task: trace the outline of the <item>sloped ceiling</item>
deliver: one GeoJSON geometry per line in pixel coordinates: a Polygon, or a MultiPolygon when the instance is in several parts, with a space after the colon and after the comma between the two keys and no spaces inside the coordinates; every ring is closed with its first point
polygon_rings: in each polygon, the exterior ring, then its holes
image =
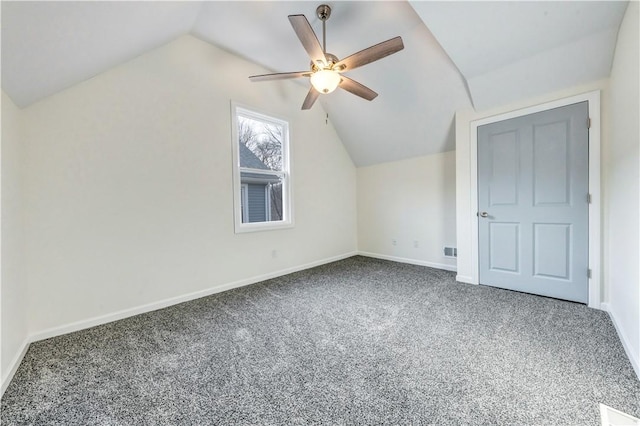
{"type": "MultiPolygon", "coordinates": [[[[456,110],[472,107],[484,108],[608,76],[617,32],[627,3],[621,2],[396,2],[327,2],[334,10],[327,24],[327,50],[342,58],[371,45],[398,35],[402,36],[406,49],[394,55],[350,72],[350,76],[381,94],[372,103],[340,90],[319,99],[356,165],[363,166],[454,149],[453,121],[456,110]]],[[[12,2],[2,1],[2,88],[18,106],[25,107],[166,43],[183,34],[190,34],[235,53],[275,72],[306,70],[309,61],[286,18],[290,14],[306,14],[317,34],[321,34],[321,23],[315,16],[316,2],[136,2],[12,2]]],[[[309,85],[305,78],[293,83],[309,85]]]]}
{"type": "Polygon", "coordinates": [[[627,6],[627,1],[564,1],[558,2],[550,1],[446,2],[411,1],[413,7],[457,66],[467,81],[474,106],[480,110],[608,77],[610,72],[618,30],[627,6]]]}
{"type": "Polygon", "coordinates": [[[19,107],[24,107],[96,75],[189,32],[192,28],[201,6],[198,2],[32,2],[27,1],[13,2],[2,1],[2,88],[19,107]]]}

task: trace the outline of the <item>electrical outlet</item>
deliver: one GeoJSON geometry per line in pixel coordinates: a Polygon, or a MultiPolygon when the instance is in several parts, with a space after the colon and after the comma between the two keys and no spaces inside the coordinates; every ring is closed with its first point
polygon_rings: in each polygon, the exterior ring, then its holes
{"type": "Polygon", "coordinates": [[[418,248],[419,247],[419,243],[418,240],[414,240],[413,243],[414,248],[418,248]]]}
{"type": "Polygon", "coordinates": [[[392,239],[392,241],[391,241],[393,246],[396,246],[397,245],[397,241],[396,239],[392,239]]]}

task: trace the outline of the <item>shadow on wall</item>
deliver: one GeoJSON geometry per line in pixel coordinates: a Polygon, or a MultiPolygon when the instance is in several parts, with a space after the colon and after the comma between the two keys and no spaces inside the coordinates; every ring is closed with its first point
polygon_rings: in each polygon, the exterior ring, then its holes
{"type": "MultiPolygon", "coordinates": [[[[444,197],[442,201],[445,210],[442,216],[442,229],[454,230],[453,234],[448,239],[446,236],[444,242],[447,247],[456,247],[456,202],[455,191],[456,187],[455,182],[456,178],[455,163],[454,163],[453,167],[443,167],[442,172],[443,193],[451,192],[452,188],[455,193],[448,197],[444,197]],[[447,182],[454,182],[452,187],[447,187],[447,182]]],[[[445,152],[455,151],[455,142],[456,138],[455,131],[455,113],[451,119],[446,138],[445,147],[445,152]]]]}

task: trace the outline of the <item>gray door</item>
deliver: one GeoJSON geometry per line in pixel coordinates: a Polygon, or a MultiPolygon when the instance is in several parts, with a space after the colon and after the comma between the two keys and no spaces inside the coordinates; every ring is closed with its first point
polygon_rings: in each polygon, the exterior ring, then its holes
{"type": "Polygon", "coordinates": [[[584,303],[588,300],[588,103],[584,102],[478,127],[478,204],[479,224],[479,279],[482,284],[584,303]]]}

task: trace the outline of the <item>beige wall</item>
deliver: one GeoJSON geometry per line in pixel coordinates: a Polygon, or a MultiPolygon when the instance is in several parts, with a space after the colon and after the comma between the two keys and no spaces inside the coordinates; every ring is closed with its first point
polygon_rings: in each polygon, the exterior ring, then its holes
{"type": "Polygon", "coordinates": [[[456,240],[455,227],[455,155],[453,151],[400,161],[359,168],[357,172],[358,220],[358,249],[362,252],[381,257],[455,270],[456,260],[442,256],[444,245],[455,247],[456,240]]]}
{"type": "Polygon", "coordinates": [[[2,110],[1,126],[2,130],[1,159],[1,276],[0,287],[1,313],[0,317],[1,331],[0,375],[2,379],[3,387],[17,356],[21,353],[28,335],[27,314],[27,289],[24,274],[23,241],[23,216],[21,162],[22,153],[20,137],[20,112],[6,94],[2,92],[1,104],[2,110]]]}
{"type": "Polygon", "coordinates": [[[607,235],[608,267],[606,277],[610,310],[640,376],[640,178],[640,89],[639,85],[640,73],[639,65],[640,57],[639,2],[630,2],[620,29],[610,79],[610,115],[611,119],[610,136],[606,157],[607,187],[608,202],[606,212],[608,219],[606,231],[607,235]]]}
{"type": "Polygon", "coordinates": [[[171,43],[24,109],[26,232],[26,247],[30,332],[40,336],[67,330],[68,326],[165,300],[350,254],[356,250],[356,171],[331,124],[325,124],[325,115],[319,103],[310,111],[299,110],[308,89],[291,82],[251,84],[247,77],[266,70],[188,35],[171,43]],[[230,104],[232,100],[290,120],[295,227],[291,229],[240,234],[234,234],[233,213],[231,127],[230,104]]]}

